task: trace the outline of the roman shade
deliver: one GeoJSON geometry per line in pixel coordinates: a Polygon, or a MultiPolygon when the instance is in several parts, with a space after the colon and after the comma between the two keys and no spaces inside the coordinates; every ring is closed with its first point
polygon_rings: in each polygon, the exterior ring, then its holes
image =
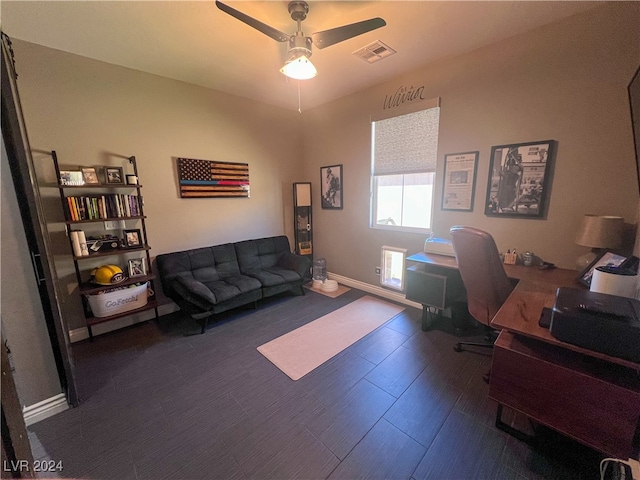
{"type": "Polygon", "coordinates": [[[372,140],[373,160],[373,175],[386,175],[434,172],[436,168],[439,119],[439,101],[436,100],[433,107],[399,115],[372,121],[373,136],[372,140]]]}

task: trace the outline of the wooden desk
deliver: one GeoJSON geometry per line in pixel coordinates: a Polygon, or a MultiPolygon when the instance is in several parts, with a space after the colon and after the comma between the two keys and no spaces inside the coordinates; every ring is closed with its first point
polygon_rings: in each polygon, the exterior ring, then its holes
{"type": "Polygon", "coordinates": [[[494,346],[490,383],[489,397],[500,403],[495,424],[507,432],[515,433],[501,421],[502,405],[507,406],[547,426],[608,455],[622,459],[637,458],[640,446],[640,364],[587,349],[557,340],[550,333],[548,329],[540,327],[538,323],[543,307],[553,307],[555,300],[556,289],[561,286],[584,288],[575,282],[576,272],[557,269],[549,271],[549,276],[523,276],[516,287],[491,322],[492,327],[502,330],[494,346]]]}
{"type": "Polygon", "coordinates": [[[543,307],[553,307],[557,288],[561,286],[567,286],[577,288],[586,288],[575,281],[576,272],[562,269],[548,271],[551,275],[547,277],[526,276],[522,278],[491,322],[492,327],[499,330],[506,330],[516,334],[525,336],[586,355],[630,368],[636,370],[640,370],[640,364],[620,358],[611,356],[558,340],[550,334],[549,329],[540,327],[538,323],[543,307]],[[573,274],[574,282],[568,281],[570,277],[568,273],[573,274]]]}
{"type": "MultiPolygon", "coordinates": [[[[557,268],[542,270],[535,266],[513,265],[504,264],[505,271],[510,278],[514,278],[520,280],[528,280],[558,286],[574,286],[577,288],[584,288],[575,280],[578,276],[578,272],[572,270],[557,268]]],[[[436,267],[456,271],[459,276],[457,260],[453,257],[442,255],[419,252],[406,258],[407,261],[415,262],[430,267],[436,267]]]]}
{"type": "MultiPolygon", "coordinates": [[[[519,434],[501,421],[502,406],[507,406],[538,422],[608,455],[623,459],[638,457],[640,437],[640,364],[587,349],[555,339],[546,328],[539,327],[538,323],[543,307],[553,307],[557,288],[561,286],[585,288],[576,281],[577,271],[563,269],[541,270],[535,267],[504,265],[507,276],[520,280],[492,321],[491,326],[502,331],[495,344],[490,379],[489,397],[499,403],[495,425],[511,434],[519,434]]],[[[419,253],[406,259],[417,262],[427,274],[434,268],[446,269],[448,279],[460,274],[454,257],[419,253]]]]}
{"type": "MultiPolygon", "coordinates": [[[[433,325],[434,317],[428,309],[433,308],[440,311],[451,306],[456,302],[466,302],[466,292],[458,268],[455,257],[421,252],[407,257],[407,261],[417,264],[406,269],[406,298],[423,304],[422,328],[425,332],[433,325]]],[[[577,274],[574,270],[559,269],[541,270],[536,267],[526,267],[522,265],[504,265],[507,275],[511,278],[541,283],[541,289],[553,285],[561,286],[574,285],[578,288],[584,288],[576,282],[577,274]]]]}

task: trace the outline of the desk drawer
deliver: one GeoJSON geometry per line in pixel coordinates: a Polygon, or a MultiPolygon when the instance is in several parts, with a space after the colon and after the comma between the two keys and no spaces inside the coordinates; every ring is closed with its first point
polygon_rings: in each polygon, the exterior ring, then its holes
{"type": "Polygon", "coordinates": [[[633,441],[640,415],[640,382],[635,372],[629,369],[535,340],[516,336],[503,330],[495,344],[490,380],[489,397],[530,417],[534,420],[607,454],[619,458],[631,458],[633,451],[633,441]]]}

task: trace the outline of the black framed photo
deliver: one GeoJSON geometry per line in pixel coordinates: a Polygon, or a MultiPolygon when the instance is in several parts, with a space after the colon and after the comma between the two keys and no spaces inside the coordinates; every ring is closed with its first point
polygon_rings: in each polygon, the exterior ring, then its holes
{"type": "Polygon", "coordinates": [[[479,151],[445,154],[445,162],[443,184],[442,203],[441,210],[473,211],[477,165],[479,153],[479,151]]]}
{"type": "Polygon", "coordinates": [[[146,258],[142,257],[141,258],[129,259],[128,262],[128,271],[129,277],[143,276],[147,275],[146,258]]]}
{"type": "Polygon", "coordinates": [[[105,179],[107,184],[123,184],[124,182],[123,171],[123,167],[105,167],[105,179]]]}
{"type": "Polygon", "coordinates": [[[339,165],[325,166],[321,168],[321,205],[322,209],[343,209],[343,165],[339,165]]]}
{"type": "Polygon", "coordinates": [[[592,277],[594,272],[597,267],[605,266],[620,267],[627,259],[627,257],[614,253],[610,250],[606,250],[601,254],[584,270],[580,274],[578,281],[587,287],[591,286],[592,277]]]}
{"type": "Polygon", "coordinates": [[[494,146],[491,153],[487,195],[485,206],[485,215],[490,216],[526,218],[543,218],[546,213],[545,208],[550,192],[550,167],[552,160],[555,141],[551,140],[494,146]]]}
{"type": "Polygon", "coordinates": [[[124,239],[123,244],[124,248],[137,248],[142,247],[142,243],[141,232],[139,229],[132,229],[128,230],[123,230],[124,239]]]}

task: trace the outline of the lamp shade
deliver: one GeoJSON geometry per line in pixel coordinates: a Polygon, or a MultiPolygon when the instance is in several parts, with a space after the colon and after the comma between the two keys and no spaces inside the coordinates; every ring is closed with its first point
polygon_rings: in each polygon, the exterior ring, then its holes
{"type": "Polygon", "coordinates": [[[621,242],[624,225],[623,218],[616,216],[608,216],[587,214],[584,217],[580,228],[576,236],[575,243],[579,245],[595,248],[614,248],[619,246],[621,242]]]}
{"type": "Polygon", "coordinates": [[[317,75],[317,70],[306,55],[301,55],[290,59],[286,63],[280,70],[285,75],[288,77],[299,80],[305,80],[313,78],[317,75]]]}

